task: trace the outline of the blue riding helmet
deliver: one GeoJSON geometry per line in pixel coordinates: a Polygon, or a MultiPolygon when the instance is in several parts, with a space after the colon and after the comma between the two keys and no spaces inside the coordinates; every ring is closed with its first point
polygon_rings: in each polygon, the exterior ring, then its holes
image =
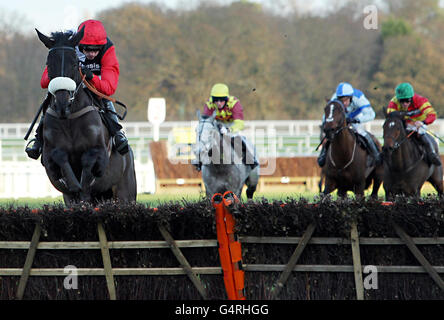
{"type": "Polygon", "coordinates": [[[348,97],[352,97],[354,93],[354,89],[353,88],[350,84],[345,82],[342,82],[337,86],[336,91],[336,96],[339,97],[337,98],[346,96],[348,97]]]}

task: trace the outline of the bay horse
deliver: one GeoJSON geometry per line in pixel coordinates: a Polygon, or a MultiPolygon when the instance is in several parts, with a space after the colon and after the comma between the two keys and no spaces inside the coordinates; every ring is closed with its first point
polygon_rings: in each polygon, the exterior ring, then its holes
{"type": "Polygon", "coordinates": [[[69,32],[55,32],[49,37],[41,33],[36,29],[38,37],[49,50],[47,61],[48,74],[50,81],[48,89],[53,98],[44,117],[43,128],[43,145],[41,161],[51,182],[56,189],[63,193],[64,203],[68,205],[78,201],[95,202],[111,199],[125,201],[136,201],[137,189],[133,153],[130,147],[126,155],[121,155],[112,148],[112,140],[101,118],[99,107],[95,105],[93,97],[83,84],[75,47],[78,45],[84,34],[84,27],[77,33],[73,34],[69,32]]]}
{"type": "MultiPolygon", "coordinates": [[[[325,186],[322,194],[326,195],[337,189],[339,197],[346,197],[348,191],[354,192],[356,196],[363,197],[366,190],[373,181],[372,197],[377,199],[379,188],[382,182],[383,174],[383,168],[382,164],[377,166],[373,164],[367,166],[369,154],[360,144],[358,140],[357,135],[347,123],[345,109],[343,103],[339,100],[330,100],[324,108],[325,118],[324,131],[327,139],[330,143],[325,164],[322,171],[325,175],[325,186]]],[[[379,150],[381,150],[380,143],[372,136],[379,150]]]]}
{"type": "MultiPolygon", "coordinates": [[[[405,119],[406,113],[395,111],[385,115],[386,119],[383,125],[383,133],[384,143],[383,148],[384,170],[384,187],[386,195],[386,200],[391,200],[397,195],[412,196],[416,198],[420,198],[420,192],[423,185],[426,181],[430,182],[437,192],[440,197],[443,193],[443,171],[442,166],[436,166],[427,162],[425,151],[419,147],[419,142],[411,136],[415,131],[407,132],[405,119]]],[[[438,147],[435,141],[435,149],[438,153],[438,147]]]]}
{"type": "MultiPolygon", "coordinates": [[[[210,200],[215,193],[220,193],[224,194],[227,191],[232,191],[240,200],[243,186],[247,185],[246,194],[248,199],[252,199],[258,183],[259,175],[259,165],[252,169],[249,165],[242,163],[241,158],[237,159],[238,161],[232,159],[232,156],[236,157],[236,151],[232,149],[231,139],[228,135],[224,136],[220,134],[219,123],[215,118],[216,112],[211,116],[202,116],[198,110],[197,114],[199,121],[196,131],[197,135],[197,141],[193,150],[197,158],[201,160],[202,164],[202,177],[206,191],[206,195],[210,200]]],[[[235,137],[235,149],[237,149],[236,144],[236,139],[241,137],[235,137]]]]}

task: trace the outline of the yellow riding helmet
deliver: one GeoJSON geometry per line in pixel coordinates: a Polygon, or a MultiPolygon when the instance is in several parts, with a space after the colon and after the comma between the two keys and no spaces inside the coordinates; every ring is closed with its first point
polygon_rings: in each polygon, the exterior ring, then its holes
{"type": "Polygon", "coordinates": [[[229,95],[229,90],[228,86],[222,83],[217,83],[212,87],[210,95],[213,97],[228,97],[229,95]]]}

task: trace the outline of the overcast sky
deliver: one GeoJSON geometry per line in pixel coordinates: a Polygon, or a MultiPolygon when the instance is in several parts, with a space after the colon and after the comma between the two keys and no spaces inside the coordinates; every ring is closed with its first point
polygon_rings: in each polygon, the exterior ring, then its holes
{"type": "MultiPolygon", "coordinates": [[[[0,16],[25,32],[32,31],[36,28],[45,33],[76,28],[84,20],[90,18],[94,18],[97,13],[103,10],[117,7],[127,3],[136,2],[143,3],[160,2],[164,7],[173,9],[178,7],[188,9],[195,7],[199,0],[140,0],[136,1],[124,0],[18,0],[2,0],[0,4],[0,16]],[[17,13],[20,19],[14,19],[17,13]]],[[[324,7],[328,0],[278,0],[282,3],[288,2],[299,6],[303,10],[318,10],[324,7]]],[[[221,4],[229,4],[234,0],[212,0],[221,4]]],[[[273,2],[270,0],[251,0],[252,2],[267,3],[273,2]]]]}
{"type": "MultiPolygon", "coordinates": [[[[103,10],[118,7],[126,3],[136,2],[141,3],[147,3],[158,2],[164,7],[174,9],[178,8],[191,9],[195,7],[201,0],[108,0],[2,0],[0,4],[0,18],[25,32],[34,32],[34,27],[45,33],[74,29],[83,21],[90,18],[94,18],[97,13],[103,10]]],[[[321,12],[330,6],[339,6],[337,4],[348,0],[249,0],[252,2],[256,2],[264,4],[277,3],[284,4],[283,10],[286,6],[297,7],[299,12],[321,12]]],[[[235,0],[210,0],[222,4],[229,4],[235,0]]],[[[369,0],[368,3],[377,3],[381,0],[369,0]]],[[[440,0],[441,5],[444,5],[444,0],[440,0]]]]}

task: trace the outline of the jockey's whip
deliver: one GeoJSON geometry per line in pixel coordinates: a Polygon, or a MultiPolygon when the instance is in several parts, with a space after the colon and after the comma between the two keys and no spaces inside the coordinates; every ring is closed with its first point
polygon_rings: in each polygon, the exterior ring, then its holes
{"type": "Polygon", "coordinates": [[[322,144],[326,138],[326,137],[325,135],[318,145],[315,150],[316,152],[318,149],[322,144]]]}
{"type": "Polygon", "coordinates": [[[431,131],[429,130],[427,130],[425,131],[434,137],[438,139],[443,143],[444,143],[444,140],[442,139],[441,138],[431,131]]]}
{"type": "Polygon", "coordinates": [[[45,106],[49,103],[50,97],[48,94],[47,95],[42,103],[39,108],[38,111],[35,116],[24,138],[24,140],[28,140],[29,136],[31,133],[40,114],[45,106]]]}

